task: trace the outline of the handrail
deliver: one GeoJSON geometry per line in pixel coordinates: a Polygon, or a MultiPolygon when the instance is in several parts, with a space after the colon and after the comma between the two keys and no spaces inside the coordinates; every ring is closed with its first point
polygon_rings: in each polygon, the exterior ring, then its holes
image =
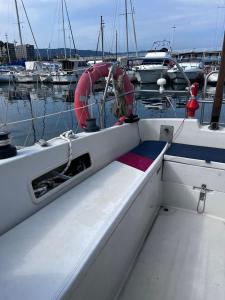
{"type": "Polygon", "coordinates": [[[169,60],[173,62],[184,77],[184,78],[186,81],[188,85],[190,94],[191,96],[191,85],[190,81],[185,73],[183,69],[176,60],[177,59],[169,58],[169,60]]]}
{"type": "Polygon", "coordinates": [[[217,71],[215,70],[210,72],[205,76],[203,90],[203,96],[205,99],[206,95],[206,91],[208,84],[208,80],[209,76],[213,74],[218,73],[218,69],[217,71]]]}
{"type": "MultiPolygon", "coordinates": [[[[200,121],[199,119],[200,124],[210,124],[210,122],[204,122],[205,106],[205,104],[213,104],[214,102],[213,98],[212,100],[208,100],[202,99],[204,100],[198,100],[198,104],[199,103],[201,104],[200,117],[200,121]]],[[[222,102],[222,104],[225,104],[225,99],[223,99],[222,102]]],[[[219,124],[223,125],[225,124],[221,123],[219,124]]]]}

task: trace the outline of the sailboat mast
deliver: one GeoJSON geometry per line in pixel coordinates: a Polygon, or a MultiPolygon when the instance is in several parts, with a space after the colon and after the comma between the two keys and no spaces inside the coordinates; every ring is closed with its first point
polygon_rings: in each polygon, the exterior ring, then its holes
{"type": "Polygon", "coordinates": [[[64,56],[65,60],[67,58],[66,49],[66,42],[65,27],[64,12],[64,4],[63,0],[61,0],[62,8],[62,15],[63,27],[63,31],[64,45],[64,56]]]}
{"type": "Polygon", "coordinates": [[[8,35],[6,34],[5,33],[6,41],[7,45],[6,43],[7,47],[7,51],[8,59],[9,64],[11,64],[11,59],[9,49],[8,39],[8,35]]]}
{"type": "Polygon", "coordinates": [[[116,61],[118,57],[118,33],[116,29],[116,61]]]}
{"type": "Polygon", "coordinates": [[[125,0],[125,15],[126,29],[126,42],[127,52],[127,56],[129,56],[129,48],[128,33],[128,17],[127,4],[127,0],[125,0]]]}
{"type": "Polygon", "coordinates": [[[97,42],[96,51],[96,58],[98,55],[99,43],[101,32],[101,30],[99,30],[97,42]]]}
{"type": "Polygon", "coordinates": [[[17,19],[18,28],[19,32],[20,44],[23,45],[22,37],[21,30],[21,25],[20,27],[21,22],[20,21],[18,9],[17,0],[15,0],[15,4],[17,19]]]}
{"type": "Polygon", "coordinates": [[[77,48],[76,50],[75,42],[72,29],[71,25],[68,11],[67,6],[66,0],[64,0],[64,2],[66,10],[67,17],[70,31],[72,39],[73,47],[74,47],[75,55],[77,52],[77,48]]]}
{"type": "Polygon", "coordinates": [[[138,57],[138,50],[137,43],[136,30],[135,26],[134,13],[134,8],[132,4],[132,0],[130,0],[131,13],[132,17],[133,29],[134,35],[135,45],[136,53],[136,57],[138,57]]]}
{"type": "Polygon", "coordinates": [[[102,51],[102,61],[104,58],[104,25],[103,18],[101,15],[101,37],[102,51]]]}
{"type": "Polygon", "coordinates": [[[26,16],[29,27],[34,41],[37,51],[37,55],[40,60],[41,60],[41,57],[39,49],[34,35],[31,25],[30,21],[28,17],[28,16],[23,0],[21,0],[22,5],[26,16]]]}
{"type": "Polygon", "coordinates": [[[223,93],[225,77],[225,31],[224,34],[222,50],[222,54],[218,78],[214,100],[212,111],[210,127],[213,130],[218,130],[219,128],[219,122],[222,105],[223,99],[223,93]]]}

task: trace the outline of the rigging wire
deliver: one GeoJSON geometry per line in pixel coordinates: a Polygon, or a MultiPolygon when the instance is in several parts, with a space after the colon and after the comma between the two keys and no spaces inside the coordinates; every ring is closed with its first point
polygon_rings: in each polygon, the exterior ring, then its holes
{"type": "Polygon", "coordinates": [[[118,1],[120,0],[114,0],[115,4],[115,8],[113,20],[112,24],[111,39],[111,46],[109,47],[110,51],[110,52],[114,52],[113,49],[114,51],[115,40],[116,28],[116,24],[118,12],[118,1]]]}
{"type": "Polygon", "coordinates": [[[60,15],[58,14],[59,8],[59,2],[57,2],[57,4],[55,6],[55,10],[53,11],[52,26],[50,38],[49,40],[50,40],[49,44],[51,45],[53,44],[53,40],[55,37],[55,31],[57,31],[57,24],[56,26],[57,22],[56,19],[58,18],[56,17],[60,15]]]}
{"type": "Polygon", "coordinates": [[[29,27],[34,41],[36,48],[39,59],[41,60],[41,57],[39,49],[37,44],[36,39],[33,32],[29,18],[27,12],[26,8],[24,4],[23,0],[21,0],[21,1],[24,11],[29,27]]]}
{"type": "Polygon", "coordinates": [[[66,0],[64,0],[65,7],[68,21],[69,27],[71,34],[73,45],[75,53],[76,55],[77,52],[75,44],[74,36],[73,33],[70,20],[68,11],[67,6],[66,0]]]}

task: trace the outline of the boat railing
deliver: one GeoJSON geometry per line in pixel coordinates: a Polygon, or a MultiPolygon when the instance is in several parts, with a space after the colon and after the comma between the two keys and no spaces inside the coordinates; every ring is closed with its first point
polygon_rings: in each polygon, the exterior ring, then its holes
{"type": "MultiPolygon", "coordinates": [[[[90,107],[97,105],[99,109],[99,117],[101,128],[105,128],[104,120],[105,116],[104,117],[105,111],[102,106],[105,102],[115,101],[119,97],[125,96],[130,94],[134,94],[134,95],[142,93],[144,94],[153,93],[158,93],[161,97],[165,96],[174,95],[186,95],[188,100],[188,96],[190,93],[190,89],[187,87],[186,89],[182,90],[162,89],[164,90],[156,89],[145,89],[128,91],[123,93],[116,96],[114,95],[112,96],[106,95],[106,90],[105,90],[102,98],[91,102],[93,103],[86,104],[86,107],[90,107]]],[[[30,118],[20,120],[12,121],[5,120],[5,122],[0,122],[0,128],[12,126],[28,122],[33,122],[38,120],[62,115],[73,112],[74,108],[69,109],[56,112],[37,116],[33,116],[30,118]]],[[[200,106],[200,114],[199,121],[201,125],[205,125],[211,123],[205,120],[205,109],[206,105],[213,104],[213,99],[207,99],[204,97],[198,100],[200,106]]],[[[113,67],[109,73],[112,74],[113,72],[113,67]]],[[[76,132],[78,131],[78,123],[77,125],[76,132]]],[[[224,98],[223,104],[225,104],[225,100],[224,98]]],[[[224,125],[224,123],[220,123],[220,125],[224,125]]],[[[108,86],[110,81],[108,80],[108,86]]],[[[137,98],[136,101],[140,101],[137,98]]]]}
{"type": "Polygon", "coordinates": [[[210,72],[205,76],[204,80],[203,91],[202,95],[203,93],[203,98],[207,97],[206,96],[206,92],[208,85],[208,78],[213,74],[218,74],[218,70],[214,70],[210,72]]]}
{"type": "MultiPolygon", "coordinates": [[[[210,105],[211,103],[211,106],[214,102],[214,99],[201,99],[197,101],[199,102],[197,103],[199,103],[201,107],[200,108],[200,116],[199,121],[201,125],[209,125],[210,123],[210,119],[209,121],[205,121],[205,111],[206,105],[210,105]]],[[[219,124],[224,126],[225,124],[224,122],[220,122],[219,124]]],[[[225,102],[225,99],[223,99],[222,103],[224,106],[225,102]]]]}
{"type": "Polygon", "coordinates": [[[169,58],[170,61],[175,64],[177,68],[183,76],[188,85],[190,92],[191,90],[191,83],[184,71],[183,69],[177,61],[177,60],[173,58],[169,58]]]}
{"type": "MultiPolygon", "coordinates": [[[[36,120],[43,119],[49,117],[51,117],[64,114],[67,113],[72,112],[74,111],[74,107],[73,109],[65,110],[53,113],[37,116],[35,116],[31,118],[24,119],[15,121],[9,121],[8,123],[8,121],[0,123],[0,128],[5,126],[16,125],[28,122],[31,122],[36,120]]],[[[92,104],[88,105],[86,106],[89,106],[94,105],[92,104]]]]}

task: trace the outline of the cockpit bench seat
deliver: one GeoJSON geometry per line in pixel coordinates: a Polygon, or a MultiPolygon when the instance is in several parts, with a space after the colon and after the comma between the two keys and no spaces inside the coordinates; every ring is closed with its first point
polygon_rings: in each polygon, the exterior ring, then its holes
{"type": "Polygon", "coordinates": [[[167,150],[164,156],[164,160],[169,161],[178,162],[186,164],[199,166],[216,168],[221,169],[225,169],[225,149],[209,147],[204,146],[200,146],[185,144],[176,143],[172,143],[170,147],[167,150]]]}
{"type": "Polygon", "coordinates": [[[113,298],[115,290],[121,283],[133,258],[137,252],[139,245],[144,239],[158,209],[160,204],[158,196],[158,191],[161,174],[158,170],[162,163],[166,142],[144,142],[91,176],[30,217],[7,232],[0,237],[0,283],[1,297],[8,300],[19,299],[60,299],[73,297],[77,299],[109,299],[113,298]]]}

